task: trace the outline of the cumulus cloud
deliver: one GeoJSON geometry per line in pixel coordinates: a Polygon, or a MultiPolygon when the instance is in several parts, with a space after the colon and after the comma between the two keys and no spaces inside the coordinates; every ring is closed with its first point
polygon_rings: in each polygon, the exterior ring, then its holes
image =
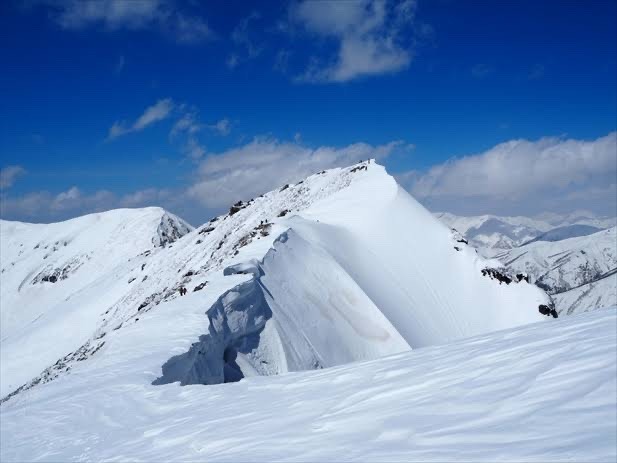
{"type": "Polygon", "coordinates": [[[339,50],[332,61],[314,60],[299,80],[314,82],[344,82],[363,76],[397,72],[409,66],[412,59],[412,54],[408,31],[414,21],[416,6],[415,0],[406,0],[399,2],[390,2],[374,0],[340,1],[336,0],[313,1],[308,0],[295,4],[291,9],[290,14],[293,21],[300,24],[317,38],[337,41],[339,50]]]}
{"type": "Polygon", "coordinates": [[[59,25],[66,29],[80,29],[95,25],[101,25],[111,30],[126,29],[133,30],[157,27],[175,38],[178,42],[191,43],[210,38],[214,35],[205,21],[199,17],[191,16],[180,8],[177,1],[169,0],[98,0],[94,1],[72,0],[42,0],[41,2],[51,7],[53,12],[52,16],[59,25]]]}
{"type": "Polygon", "coordinates": [[[342,148],[328,147],[310,148],[297,143],[285,142],[270,138],[257,138],[247,144],[224,152],[209,156],[200,163],[195,182],[187,190],[188,197],[199,201],[202,205],[212,208],[223,207],[241,199],[247,199],[275,188],[283,184],[299,180],[320,170],[352,164],[358,160],[372,158],[383,159],[402,143],[397,141],[382,145],[374,146],[364,143],[356,143],[342,148]]]}
{"type": "Polygon", "coordinates": [[[159,101],[145,110],[144,113],[131,124],[124,122],[116,121],[109,130],[108,139],[114,139],[120,136],[133,132],[140,131],[152,124],[168,117],[174,108],[174,102],[168,98],[159,101]]]}
{"type": "Polygon", "coordinates": [[[519,139],[500,144],[483,153],[454,159],[432,167],[426,172],[407,172],[399,176],[399,181],[407,186],[416,197],[427,199],[429,203],[441,208],[448,208],[448,204],[456,204],[462,201],[489,209],[501,208],[510,210],[512,206],[533,208],[541,206],[545,209],[587,207],[582,201],[596,202],[595,209],[600,208],[608,213],[615,207],[614,186],[617,180],[617,132],[612,132],[606,136],[590,141],[548,137],[533,141],[519,139]]]}
{"type": "Polygon", "coordinates": [[[19,176],[23,175],[26,171],[22,166],[16,165],[11,165],[0,169],[0,189],[7,189],[11,187],[19,176]]]}

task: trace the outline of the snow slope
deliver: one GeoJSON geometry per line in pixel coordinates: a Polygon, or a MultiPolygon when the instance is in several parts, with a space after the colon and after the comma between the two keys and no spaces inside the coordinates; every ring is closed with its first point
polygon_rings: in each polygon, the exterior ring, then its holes
{"type": "Polygon", "coordinates": [[[173,242],[193,228],[177,217],[159,208],[123,209],[88,215],[60,223],[46,224],[34,224],[6,221],[0,221],[0,253],[1,257],[0,284],[0,334],[1,344],[0,380],[2,397],[30,379],[73,349],[82,345],[98,327],[101,313],[117,301],[117,286],[126,286],[126,280],[120,281],[116,278],[106,279],[101,277],[122,271],[127,265],[127,260],[146,250],[152,250],[173,242]]]}
{"type": "Polygon", "coordinates": [[[348,168],[325,171],[230,208],[229,214],[216,218],[165,247],[146,248],[134,238],[117,238],[127,245],[111,257],[109,266],[93,263],[81,282],[71,277],[53,284],[41,283],[28,277],[32,262],[14,271],[6,305],[3,285],[2,310],[13,325],[2,340],[2,396],[6,399],[44,382],[76,375],[85,363],[111,361],[106,353],[136,325],[147,325],[150,312],[167,314],[169,304],[182,299],[186,312],[173,314],[166,322],[174,336],[149,339],[152,352],[157,351],[157,363],[147,367],[157,374],[151,379],[157,386],[173,382],[211,384],[236,380],[244,377],[320,368],[368,359],[546,319],[538,310],[539,304],[550,305],[549,297],[538,288],[524,281],[503,282],[482,270],[500,263],[484,259],[412,198],[378,165],[366,162],[348,168]],[[43,307],[45,316],[35,320],[31,313],[22,313],[20,303],[43,307]],[[66,287],[70,294],[55,295],[56,288],[66,287]],[[189,295],[180,298],[178,288],[187,287],[189,295]]]}
{"type": "MultiPolygon", "coordinates": [[[[163,305],[144,316],[144,321],[108,335],[114,338],[104,354],[78,366],[80,374],[62,377],[3,404],[0,409],[1,461],[359,461],[564,461],[609,462],[617,459],[617,315],[615,309],[562,318],[552,323],[539,323],[369,361],[322,370],[246,379],[238,383],[207,386],[149,385],[164,354],[159,347],[182,334],[192,318],[203,317],[189,296],[163,305]]],[[[229,279],[247,279],[236,274],[229,279]]]]}
{"type": "Polygon", "coordinates": [[[558,313],[568,315],[605,308],[617,306],[617,269],[613,269],[594,281],[557,294],[553,296],[558,313]]]}
{"type": "Polygon", "coordinates": [[[613,227],[590,235],[551,242],[537,241],[496,255],[512,272],[528,272],[538,285],[547,290],[550,294],[559,295],[555,297],[558,312],[570,313],[617,305],[615,297],[617,284],[615,273],[617,266],[617,228],[613,227]]]}

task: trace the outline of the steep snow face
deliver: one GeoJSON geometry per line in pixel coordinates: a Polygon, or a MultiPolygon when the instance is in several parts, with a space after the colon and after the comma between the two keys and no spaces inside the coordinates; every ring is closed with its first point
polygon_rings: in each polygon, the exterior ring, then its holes
{"type": "Polygon", "coordinates": [[[482,258],[459,237],[436,220],[389,177],[381,166],[363,164],[367,169],[328,173],[338,180],[352,176],[349,185],[278,222],[288,231],[280,233],[267,254],[261,260],[225,268],[228,275],[239,272],[252,274],[251,282],[225,295],[208,311],[209,331],[187,352],[174,357],[163,366],[163,374],[156,383],[180,381],[184,384],[222,382],[231,368],[243,376],[320,368],[370,358],[545,319],[538,311],[539,304],[551,304],[546,295],[536,287],[524,281],[502,283],[481,272],[494,264],[482,258]]]}
{"type": "MultiPolygon", "coordinates": [[[[42,386],[1,405],[0,458],[3,462],[40,461],[387,461],[531,461],[563,461],[608,462],[617,460],[617,318],[615,310],[599,311],[518,328],[369,361],[322,370],[288,374],[274,377],[249,378],[239,383],[206,387],[149,384],[163,356],[160,345],[184,335],[192,320],[204,318],[187,295],[150,312],[139,322],[109,335],[112,339],[98,360],[80,364],[79,373],[42,386]]],[[[243,278],[232,274],[230,285],[243,278]]]]}
{"type": "Polygon", "coordinates": [[[89,215],[64,222],[49,224],[33,224],[5,221],[0,221],[1,268],[0,273],[1,298],[0,335],[2,349],[1,366],[1,392],[2,396],[31,378],[88,339],[98,326],[100,314],[116,301],[117,291],[112,291],[117,284],[126,285],[126,281],[118,281],[129,258],[172,242],[193,229],[187,223],[159,208],[141,209],[123,209],[89,215]],[[119,272],[114,281],[100,281],[103,276],[113,274],[119,272]]]}
{"type": "MultiPolygon", "coordinates": [[[[226,215],[216,218],[165,247],[145,250],[140,242],[128,247],[109,267],[95,272],[68,296],[52,304],[42,295],[47,315],[29,326],[33,319],[20,318],[21,331],[12,330],[2,342],[2,390],[4,396],[30,378],[24,389],[75,370],[90,357],[104,361],[107,348],[134,324],[146,325],[150,311],[165,313],[167,305],[180,298],[178,289],[185,286],[190,294],[181,298],[202,316],[191,318],[178,338],[157,341],[165,354],[152,381],[159,385],[171,382],[210,384],[249,376],[328,367],[546,319],[538,310],[539,305],[551,305],[547,294],[527,282],[483,269],[501,264],[483,259],[458,235],[443,225],[395,183],[381,166],[366,162],[347,168],[322,172],[249,201],[236,203],[226,215]],[[69,340],[47,351],[66,332],[68,326],[76,326],[69,340]],[[69,320],[50,316],[56,313],[71,313],[69,320]],[[41,359],[29,360],[42,350],[47,352],[41,359]]],[[[178,318],[169,318],[168,325],[179,325],[178,318]]]]}
{"type": "Polygon", "coordinates": [[[576,289],[570,295],[556,298],[559,303],[557,308],[560,313],[573,313],[617,304],[614,298],[615,274],[617,267],[617,228],[613,227],[587,236],[567,239],[555,242],[537,241],[503,253],[496,256],[513,272],[526,272],[532,275],[537,284],[545,289],[551,294],[561,294],[576,289]],[[584,286],[605,279],[602,283],[584,286]],[[583,304],[589,304],[586,308],[583,304]]]}

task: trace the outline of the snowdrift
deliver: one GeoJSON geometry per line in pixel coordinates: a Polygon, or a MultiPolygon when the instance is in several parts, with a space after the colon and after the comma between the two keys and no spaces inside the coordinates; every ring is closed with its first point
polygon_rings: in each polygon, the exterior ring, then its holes
{"type": "MultiPolygon", "coordinates": [[[[203,314],[191,312],[185,296],[147,314],[148,323],[131,324],[123,336],[118,331],[104,356],[81,364],[79,374],[64,377],[8,401],[0,409],[0,461],[50,461],[484,461],[563,461],[608,462],[617,459],[617,312],[608,310],[561,318],[552,323],[539,323],[365,362],[349,364],[329,369],[252,378],[231,384],[211,386],[150,386],[147,380],[159,362],[158,345],[178,336],[190,324],[185,318],[203,318],[203,314]],[[168,322],[177,317],[180,327],[168,322]]],[[[241,276],[229,276],[236,284],[241,276]]]]}
{"type": "MultiPolygon", "coordinates": [[[[2,279],[2,317],[10,321],[2,339],[2,396],[6,399],[39,384],[80,372],[83,363],[111,361],[107,352],[138,323],[149,333],[154,363],[148,380],[157,385],[173,382],[211,384],[253,376],[329,367],[548,319],[538,311],[540,305],[551,306],[550,297],[518,276],[485,269],[501,265],[481,258],[460,235],[442,224],[394,182],[382,166],[366,162],[348,168],[325,171],[245,202],[239,201],[227,213],[188,233],[182,222],[161,210],[128,225],[124,212],[112,211],[91,227],[96,233],[75,233],[70,222],[45,226],[80,238],[79,254],[90,256],[75,275],[52,283],[36,277],[55,268],[65,269],[62,259],[41,274],[41,255],[23,255],[23,263],[2,257],[2,268],[11,270],[2,279]],[[163,336],[148,328],[152,315],[167,316],[168,331],[176,336],[163,336]],[[175,241],[160,239],[161,216],[172,217],[175,241]],[[180,304],[185,311],[173,312],[170,304],[180,304]],[[189,295],[181,297],[178,288],[187,287],[189,295]]],[[[2,223],[2,244],[16,254],[18,248],[34,248],[40,235],[21,242],[16,228],[26,225],[2,223]]],[[[45,245],[61,239],[53,237],[45,245]]]]}

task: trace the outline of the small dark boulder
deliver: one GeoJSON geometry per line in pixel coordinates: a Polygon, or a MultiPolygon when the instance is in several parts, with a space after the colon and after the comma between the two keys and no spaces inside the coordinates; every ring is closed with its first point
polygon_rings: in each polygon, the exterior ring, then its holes
{"type": "Polygon", "coordinates": [[[556,310],[553,308],[552,310],[551,308],[550,315],[554,318],[558,318],[558,314],[556,310]]]}
{"type": "Polygon", "coordinates": [[[208,281],[206,281],[198,285],[194,288],[193,292],[196,292],[202,290],[208,283],[208,281]]]}
{"type": "Polygon", "coordinates": [[[549,306],[542,304],[538,306],[538,309],[540,313],[547,316],[551,315],[551,309],[549,306]]]}

